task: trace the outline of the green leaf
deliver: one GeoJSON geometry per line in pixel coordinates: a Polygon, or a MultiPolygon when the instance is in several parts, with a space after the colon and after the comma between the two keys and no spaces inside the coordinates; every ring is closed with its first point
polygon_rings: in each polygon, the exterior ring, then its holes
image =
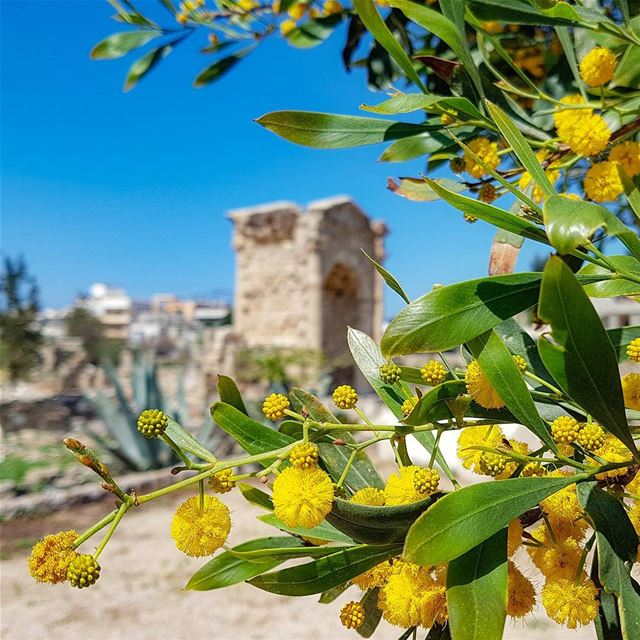
{"type": "MultiPolygon", "coordinates": [[[[373,389],[397,418],[402,418],[402,406],[405,398],[412,394],[406,384],[390,386],[385,384],[380,378],[379,367],[387,362],[381,352],[379,347],[374,340],[362,332],[350,327],[347,334],[348,345],[354,360],[362,373],[373,389]],[[396,389],[400,385],[400,392],[396,389]]],[[[433,449],[435,439],[432,433],[424,432],[418,440],[430,453],[433,449]]],[[[436,460],[445,473],[450,479],[454,478],[453,474],[442,453],[438,451],[436,460]]]]}
{"type": "Polygon", "coordinates": [[[251,550],[233,550],[233,554],[241,559],[259,562],[265,559],[278,558],[285,560],[295,559],[305,557],[322,557],[333,554],[342,549],[349,549],[354,547],[320,546],[307,545],[293,548],[290,546],[282,546],[274,545],[273,547],[251,550]]]}
{"type": "Polygon", "coordinates": [[[362,22],[374,38],[390,55],[401,68],[409,79],[423,92],[428,93],[407,54],[380,16],[372,0],[354,0],[353,6],[362,22]]]}
{"type": "Polygon", "coordinates": [[[199,88],[218,80],[235,66],[255,48],[255,44],[248,47],[238,52],[220,59],[207,67],[198,74],[194,81],[194,87],[199,88]]]}
{"type": "Polygon", "coordinates": [[[637,456],[637,451],[626,419],[621,385],[616,355],[600,319],[592,304],[568,266],[558,256],[552,256],[546,264],[541,288],[538,315],[551,326],[553,343],[544,335],[539,338],[538,348],[544,364],[566,395],[575,401],[607,429],[616,436],[637,456]]]}
{"type": "Polygon", "coordinates": [[[432,190],[444,200],[463,213],[469,214],[494,226],[517,235],[534,240],[543,244],[548,244],[548,239],[542,229],[524,218],[512,214],[493,205],[476,200],[452,191],[446,188],[442,184],[424,176],[425,181],[432,190]]]}
{"type": "Polygon", "coordinates": [[[550,196],[555,195],[555,191],[550,181],[528,143],[522,134],[503,110],[489,101],[485,101],[488,109],[499,130],[504,136],[522,165],[529,173],[534,181],[546,196],[550,196]]]}
{"type": "Polygon", "coordinates": [[[135,87],[141,79],[157,66],[157,64],[173,50],[173,44],[168,44],[161,47],[156,48],[150,51],[134,62],[130,68],[126,77],[124,87],[125,92],[129,91],[135,87]]]}
{"type": "Polygon", "coordinates": [[[472,80],[478,95],[482,96],[483,92],[477,68],[470,55],[463,36],[457,26],[442,14],[425,6],[406,0],[389,0],[389,5],[399,9],[412,21],[416,23],[449,45],[472,80]]]}
{"type": "Polygon", "coordinates": [[[445,351],[464,343],[491,329],[505,320],[535,305],[538,295],[541,278],[540,273],[514,273],[478,279],[437,288],[409,304],[391,321],[382,338],[381,346],[383,355],[388,356],[430,352],[445,351]]]}
{"type": "MultiPolygon", "coordinates": [[[[480,70],[483,81],[493,103],[498,104],[509,116],[521,132],[534,140],[545,141],[550,139],[550,135],[533,122],[530,116],[511,98],[504,94],[511,93],[518,95],[521,90],[506,79],[503,74],[494,67],[491,61],[495,59],[497,54],[512,71],[517,75],[524,85],[537,91],[537,87],[529,78],[526,73],[514,63],[509,52],[501,46],[499,38],[483,33],[482,28],[477,28],[478,51],[482,58],[484,63],[480,70]],[[486,39],[491,43],[492,51],[488,51],[485,43],[486,39]],[[499,82],[500,90],[494,85],[495,79],[499,82]]],[[[476,20],[470,20],[470,24],[476,24],[476,20]]]]}
{"type": "Polygon", "coordinates": [[[345,582],[397,554],[401,551],[401,545],[362,545],[330,555],[308,563],[265,574],[249,580],[250,584],[266,591],[282,595],[302,596],[320,593],[345,582]]]}
{"type": "Polygon", "coordinates": [[[634,182],[626,173],[620,165],[617,168],[619,176],[623,185],[624,191],[630,207],[636,218],[636,222],[640,222],[640,191],[634,182]]]}
{"type": "Polygon", "coordinates": [[[631,326],[607,330],[608,337],[617,354],[618,361],[628,359],[626,351],[628,346],[632,340],[640,338],[640,325],[634,325],[636,326],[631,326]]]}
{"type": "Polygon", "coordinates": [[[447,571],[447,605],[449,623],[454,638],[463,638],[467,640],[502,640],[506,616],[508,563],[507,552],[507,528],[496,533],[458,558],[449,563],[447,571]]]}
{"type": "MultiPolygon", "coordinates": [[[[246,451],[252,455],[264,453],[284,447],[294,442],[293,438],[278,432],[253,420],[234,407],[222,402],[212,404],[211,413],[214,422],[227,433],[246,451]]],[[[268,466],[273,459],[260,461],[263,466],[268,466]]]]}
{"type": "Polygon", "coordinates": [[[364,608],[364,623],[355,630],[361,637],[368,638],[373,635],[381,620],[382,612],[378,605],[379,589],[375,588],[367,591],[360,602],[364,608]]]}
{"type": "Polygon", "coordinates": [[[617,237],[637,259],[640,259],[640,240],[635,232],[624,224],[619,218],[602,206],[591,202],[572,200],[562,196],[554,195],[546,200],[544,206],[544,218],[548,236],[551,243],[558,252],[562,254],[569,253],[579,246],[589,242],[592,235],[599,229],[604,229],[608,235],[617,237]]]}
{"type": "Polygon", "coordinates": [[[209,54],[218,53],[232,46],[235,43],[231,40],[226,41],[218,41],[214,43],[210,43],[208,46],[204,47],[200,50],[200,53],[205,54],[209,54]]]}
{"type": "Polygon", "coordinates": [[[401,370],[400,379],[413,385],[425,385],[421,375],[419,368],[413,367],[401,366],[400,368],[401,370]]]}
{"type": "Polygon", "coordinates": [[[525,24],[538,26],[545,25],[562,25],[573,26],[577,24],[584,24],[576,10],[566,2],[561,2],[549,9],[543,11],[536,8],[524,0],[510,0],[506,2],[502,0],[467,0],[467,5],[474,15],[481,20],[498,20],[505,23],[516,24],[525,24]]]}
{"type": "MultiPolygon", "coordinates": [[[[402,178],[396,183],[393,179],[389,178],[387,183],[387,187],[392,193],[410,200],[420,202],[428,202],[440,199],[441,195],[435,192],[431,186],[426,182],[424,178],[402,178]]],[[[448,192],[457,193],[465,191],[467,187],[462,183],[445,178],[432,180],[437,184],[445,188],[448,192]]]]}
{"type": "Polygon", "coordinates": [[[366,111],[383,115],[394,115],[422,110],[439,115],[442,109],[456,111],[459,119],[484,119],[482,114],[468,98],[417,94],[406,94],[400,93],[374,106],[362,104],[360,108],[366,111]]]}
{"type": "Polygon", "coordinates": [[[402,162],[429,155],[432,141],[430,134],[425,133],[395,141],[387,147],[385,149],[378,159],[381,162],[402,162]]]}
{"type": "Polygon", "coordinates": [[[109,0],[109,4],[111,4],[117,12],[117,15],[113,16],[114,20],[133,25],[151,27],[149,28],[159,29],[159,27],[156,23],[142,15],[130,1],[124,0],[122,3],[126,5],[126,9],[116,0],[109,0]]]}
{"type": "Polygon", "coordinates": [[[626,49],[619,62],[616,68],[615,75],[610,86],[613,87],[619,86],[626,87],[637,87],[640,83],[640,46],[631,43],[626,49]]]}
{"type": "Polygon", "coordinates": [[[460,61],[471,79],[478,96],[480,99],[484,97],[484,88],[479,71],[478,66],[471,54],[470,43],[470,39],[465,37],[466,29],[465,19],[466,9],[465,3],[458,0],[440,0],[440,12],[453,23],[460,34],[463,34],[462,41],[464,55],[460,57],[460,61]]]}
{"type": "MultiPolygon", "coordinates": [[[[587,513],[595,529],[599,548],[605,546],[623,563],[631,563],[635,562],[638,546],[638,536],[621,501],[616,497],[600,488],[596,480],[582,482],[577,485],[577,493],[580,503],[587,513]]],[[[610,567],[601,557],[600,568],[600,575],[606,575],[610,567]]]]}
{"type": "Polygon", "coordinates": [[[303,111],[278,111],[269,113],[257,119],[257,123],[289,141],[304,146],[329,149],[344,148],[374,144],[409,137],[429,129],[426,125],[406,123],[370,118],[338,115],[303,111]]]}
{"type": "MultiPolygon", "coordinates": [[[[363,449],[356,455],[345,480],[348,486],[355,490],[370,487],[383,488],[384,484],[374,465],[363,449]]],[[[351,454],[351,450],[343,446],[320,440],[318,444],[321,459],[335,482],[339,480],[351,454]]],[[[304,407],[308,412],[311,419],[320,422],[339,422],[322,404],[315,396],[301,389],[293,388],[290,395],[294,409],[299,411],[304,407]]],[[[348,443],[355,444],[355,440],[346,428],[345,430],[332,431],[331,439],[340,438],[348,443]]]]}
{"type": "MultiPolygon", "coordinates": [[[[382,488],[385,484],[364,450],[357,453],[345,479],[345,483],[354,491],[368,487],[382,488]]],[[[327,442],[318,441],[320,456],[325,463],[334,481],[338,481],[347,463],[351,450],[345,447],[327,442]]],[[[349,442],[355,442],[349,432],[333,431],[331,435],[349,442]]]]}
{"type": "Polygon", "coordinates": [[[233,379],[225,375],[219,374],[217,384],[217,390],[221,401],[234,407],[246,415],[249,415],[241,396],[239,389],[233,379]]]}
{"type": "Polygon", "coordinates": [[[142,46],[161,35],[161,32],[154,30],[138,30],[115,33],[103,40],[95,46],[90,53],[90,57],[95,60],[102,59],[114,59],[122,57],[134,49],[142,46]]]}
{"type": "Polygon", "coordinates": [[[336,14],[312,19],[302,24],[287,35],[287,41],[292,45],[299,48],[311,48],[323,43],[334,31],[341,21],[341,16],[336,14]]]}
{"type": "MultiPolygon", "coordinates": [[[[617,0],[616,3],[622,12],[622,14],[625,26],[632,26],[629,4],[629,0],[617,0]]],[[[637,26],[637,19],[636,21],[636,28],[637,26]]],[[[635,0],[631,0],[632,3],[635,0]]]]}
{"type": "Polygon", "coordinates": [[[270,496],[265,492],[247,483],[238,483],[238,486],[244,498],[250,503],[261,508],[269,511],[273,511],[273,504],[270,496]]]}
{"type": "Polygon", "coordinates": [[[358,367],[373,389],[397,418],[402,416],[401,407],[405,398],[410,395],[410,389],[405,385],[387,385],[380,379],[379,367],[388,362],[383,356],[377,343],[370,337],[357,329],[349,328],[347,334],[347,340],[351,354],[358,367]]]}
{"type": "Polygon", "coordinates": [[[536,408],[530,392],[509,350],[495,332],[491,331],[470,341],[468,345],[483,372],[493,387],[511,412],[519,422],[531,430],[541,441],[555,451],[557,446],[550,433],[548,426],[540,416],[536,408]]]}
{"type": "Polygon", "coordinates": [[[553,383],[553,379],[545,368],[538,351],[536,342],[530,336],[518,323],[515,319],[511,318],[501,324],[495,327],[494,330],[507,346],[510,352],[523,358],[526,362],[530,371],[542,378],[548,382],[553,383]]]}
{"type": "Polygon", "coordinates": [[[594,552],[591,569],[590,576],[596,586],[599,590],[599,595],[600,606],[598,612],[598,617],[594,620],[594,624],[596,635],[598,640],[624,640],[621,633],[621,626],[616,597],[604,589],[600,581],[598,567],[599,563],[598,558],[598,549],[596,548],[594,552]]]}
{"type": "Polygon", "coordinates": [[[567,27],[557,26],[555,29],[560,43],[575,81],[585,101],[588,99],[584,89],[584,85],[581,79],[575,50],[575,46],[570,32],[567,27]]]}
{"type": "Polygon", "coordinates": [[[296,4],[296,0],[283,0],[280,4],[276,6],[274,10],[274,14],[279,15],[283,15],[288,12],[289,9],[295,4],[296,4]]]}
{"type": "Polygon", "coordinates": [[[514,519],[550,495],[587,476],[575,475],[570,477],[546,478],[518,478],[480,483],[462,488],[441,498],[412,525],[406,538],[403,556],[408,561],[423,565],[430,565],[444,563],[459,557],[505,527],[514,519]]]}
{"type": "MultiPolygon", "coordinates": [[[[410,426],[418,426],[452,418],[453,416],[449,407],[449,402],[462,394],[466,394],[466,386],[463,380],[448,380],[430,390],[422,396],[415,407],[411,412],[402,422],[410,426]]],[[[424,384],[421,378],[417,384],[424,384]]],[[[420,434],[411,434],[417,436],[420,434]]]]}
{"type": "Polygon", "coordinates": [[[442,133],[436,132],[425,132],[413,136],[404,138],[397,140],[384,150],[379,159],[382,162],[402,162],[416,158],[425,155],[430,155],[439,151],[447,147],[450,143],[450,139],[442,133]]]}
{"type": "MultiPolygon", "coordinates": [[[[605,279],[595,283],[589,284],[584,286],[585,293],[590,297],[594,298],[628,296],[635,296],[640,295],[640,283],[625,279],[621,277],[613,279],[605,279]]],[[[640,278],[640,263],[635,257],[627,255],[618,255],[616,256],[607,256],[607,260],[615,266],[616,270],[623,271],[630,273],[640,278]]],[[[598,265],[592,264],[586,264],[578,273],[582,275],[601,275],[605,277],[610,276],[611,271],[598,265]]]]}
{"type": "Polygon", "coordinates": [[[363,505],[338,498],[334,499],[332,510],[327,519],[334,527],[358,542],[373,544],[384,544],[403,540],[411,524],[433,503],[435,496],[431,496],[419,501],[405,505],[393,506],[373,506],[363,505]]]}
{"type": "Polygon", "coordinates": [[[621,502],[612,495],[600,489],[595,481],[577,484],[578,499],[591,519],[595,530],[598,549],[598,558],[599,578],[607,592],[615,594],[617,599],[621,625],[622,635],[625,640],[630,640],[640,637],[640,595],[636,591],[630,575],[631,566],[636,557],[638,545],[638,536],[621,502]]]}
{"type": "Polygon", "coordinates": [[[160,0],[160,2],[171,15],[173,18],[177,12],[176,8],[173,4],[172,0],[160,0]]]}
{"type": "Polygon", "coordinates": [[[319,603],[326,604],[330,603],[334,601],[351,586],[349,582],[339,585],[332,588],[322,593],[318,601],[319,603]]]}
{"type": "MultiPolygon", "coordinates": [[[[278,431],[291,437],[296,440],[300,440],[303,438],[304,432],[302,423],[293,419],[284,419],[278,427],[278,431]]],[[[310,440],[317,442],[321,439],[327,440],[327,436],[321,435],[320,432],[310,433],[310,440]]]]}
{"type": "MultiPolygon", "coordinates": [[[[289,394],[291,400],[295,411],[300,412],[304,409],[308,414],[309,418],[317,422],[322,422],[339,423],[338,418],[314,395],[298,387],[294,387],[289,394]]],[[[341,430],[341,438],[343,433],[341,430]]]]}
{"type": "MultiPolygon", "coordinates": [[[[486,65],[483,71],[484,82],[488,82],[490,73],[497,79],[502,92],[518,94],[529,89],[534,93],[538,90],[536,86],[529,77],[513,60],[510,52],[502,46],[498,37],[485,32],[483,24],[474,19],[470,19],[470,24],[475,28],[477,35],[478,51],[486,65]],[[495,66],[499,57],[515,75],[512,80],[508,80],[495,66]],[[517,88],[513,83],[516,76],[520,81],[517,88]],[[487,47],[487,41],[492,47],[487,47]]],[[[492,99],[506,108],[514,123],[522,132],[540,140],[538,132],[531,131],[530,118],[521,108],[517,106],[504,95],[497,92],[496,87],[490,90],[492,99]]]]}
{"type": "Polygon", "coordinates": [[[169,418],[166,434],[172,439],[174,443],[184,451],[191,454],[204,461],[209,462],[216,462],[216,457],[205,447],[198,442],[195,438],[173,419],[169,418]]]}
{"type": "Polygon", "coordinates": [[[350,544],[354,542],[351,538],[338,530],[325,520],[315,527],[308,529],[300,527],[289,527],[283,523],[275,516],[271,514],[267,514],[258,517],[259,520],[269,525],[297,536],[331,542],[350,544]]]}
{"type": "Polygon", "coordinates": [[[402,287],[393,275],[371,257],[363,250],[362,252],[373,265],[389,287],[394,291],[408,304],[411,302],[402,287]]]}
{"type": "MultiPolygon", "coordinates": [[[[408,426],[416,426],[447,419],[454,419],[460,426],[460,421],[463,416],[490,419],[499,422],[513,422],[517,419],[506,409],[486,409],[477,404],[468,396],[464,380],[448,380],[430,390],[421,397],[416,406],[409,415],[401,421],[408,426]]],[[[433,449],[433,432],[425,431],[409,434],[429,451],[433,449]]],[[[420,382],[415,381],[415,384],[424,384],[420,377],[420,382]]]]}
{"type": "MultiPolygon", "coordinates": [[[[271,569],[282,563],[286,559],[280,557],[258,561],[251,561],[239,558],[229,551],[225,551],[211,560],[195,573],[185,586],[185,590],[205,591],[225,587],[245,581],[271,569]]],[[[234,547],[232,551],[248,551],[272,548],[276,546],[294,549],[303,547],[302,541],[294,537],[287,536],[285,537],[268,537],[249,541],[234,547]]]]}

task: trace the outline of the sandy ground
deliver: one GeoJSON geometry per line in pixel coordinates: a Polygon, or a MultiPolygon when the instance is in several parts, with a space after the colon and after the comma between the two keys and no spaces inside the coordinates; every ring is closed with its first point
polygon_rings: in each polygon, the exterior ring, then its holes
{"type": "MultiPolygon", "coordinates": [[[[187,592],[180,589],[204,561],[185,557],[176,550],[168,534],[172,514],[181,496],[159,501],[129,513],[101,557],[103,572],[97,586],[81,591],[62,585],[38,585],[28,576],[26,560],[31,539],[45,533],[74,527],[81,529],[108,512],[109,504],[96,504],[39,519],[2,525],[4,559],[1,564],[1,635],[4,640],[32,640],[48,638],[95,640],[178,639],[205,640],[294,638],[301,640],[360,637],[340,626],[337,613],[344,602],[359,597],[354,587],[329,606],[316,604],[317,597],[289,598],[272,595],[244,584],[213,592],[187,592]]],[[[224,497],[233,512],[234,526],[230,541],[235,543],[272,532],[270,528],[254,519],[258,510],[248,506],[237,491],[224,497]]],[[[550,623],[539,612],[528,621],[528,625],[508,623],[507,638],[553,640],[568,637],[559,627],[550,623]]],[[[374,637],[383,640],[396,640],[403,631],[382,623],[374,637]]],[[[568,632],[574,640],[590,640],[596,636],[589,630],[584,632],[568,632]]]]}

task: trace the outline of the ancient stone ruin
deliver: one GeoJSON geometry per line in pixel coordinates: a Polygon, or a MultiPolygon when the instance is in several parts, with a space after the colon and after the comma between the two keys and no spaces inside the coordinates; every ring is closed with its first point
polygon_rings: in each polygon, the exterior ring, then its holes
{"type": "Polygon", "coordinates": [[[361,249],[380,263],[384,257],[384,238],[388,230],[383,222],[373,221],[348,197],[336,197],[312,202],[305,210],[290,202],[278,202],[230,211],[228,215],[233,223],[233,245],[237,257],[233,333],[238,344],[249,347],[304,348],[320,352],[331,362],[345,362],[335,371],[333,383],[352,383],[355,379],[354,365],[349,363],[346,336],[347,327],[352,325],[378,340],[383,318],[382,281],[361,249]]]}

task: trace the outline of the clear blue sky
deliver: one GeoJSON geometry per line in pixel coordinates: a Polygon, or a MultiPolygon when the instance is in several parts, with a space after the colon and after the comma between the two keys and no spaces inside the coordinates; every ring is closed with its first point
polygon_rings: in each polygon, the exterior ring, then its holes
{"type": "MultiPolygon", "coordinates": [[[[340,51],[345,35],[341,29],[323,46],[302,52],[273,37],[220,82],[203,89],[192,89],[192,79],[208,60],[197,52],[203,41],[184,43],[132,92],[124,94],[121,86],[131,59],[95,62],[87,56],[93,44],[122,27],[109,19],[113,11],[106,1],[2,1],[2,252],[9,255],[23,254],[39,281],[45,306],[64,306],[96,280],[124,286],[134,298],[169,291],[190,297],[233,286],[233,255],[229,244],[230,224],[223,214],[231,208],[282,199],[304,202],[336,194],[349,193],[373,217],[385,219],[390,227],[387,265],[414,298],[437,282],[447,283],[484,275],[493,229],[483,223],[469,225],[443,203],[411,203],[393,195],[385,189],[387,176],[416,175],[422,163],[389,164],[377,162],[383,146],[335,151],[306,149],[289,144],[251,121],[267,111],[289,108],[357,114],[359,104],[384,98],[367,90],[361,71],[348,76],[341,66],[340,51]]],[[[400,303],[392,292],[387,293],[387,315],[399,309],[400,303]]],[[[533,246],[519,260],[519,269],[528,269],[533,246]]]]}

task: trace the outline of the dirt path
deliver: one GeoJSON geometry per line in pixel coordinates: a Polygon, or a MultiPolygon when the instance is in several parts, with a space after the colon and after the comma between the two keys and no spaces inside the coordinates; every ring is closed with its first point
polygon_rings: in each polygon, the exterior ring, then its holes
{"type": "MultiPolygon", "coordinates": [[[[168,534],[171,518],[178,500],[167,499],[130,513],[101,557],[103,572],[97,586],[86,590],[74,590],[65,585],[37,585],[28,575],[26,563],[28,539],[61,529],[75,527],[81,529],[108,512],[109,504],[92,505],[41,519],[3,525],[3,554],[10,556],[1,563],[1,635],[4,640],[36,640],[53,638],[65,640],[172,640],[182,638],[193,640],[233,640],[294,638],[300,640],[359,638],[355,633],[345,630],[339,623],[338,612],[343,602],[359,597],[354,587],[331,605],[316,604],[317,597],[291,598],[275,596],[243,584],[222,591],[204,592],[184,592],[181,588],[204,561],[185,557],[176,550],[168,534]]],[[[236,491],[224,498],[232,510],[234,525],[230,540],[234,544],[257,536],[273,533],[272,529],[255,520],[257,509],[249,508],[236,491]]],[[[545,621],[539,611],[530,621],[527,629],[521,624],[508,623],[508,637],[514,640],[559,640],[567,635],[560,628],[545,621]]],[[[396,640],[403,631],[382,623],[374,637],[378,640],[396,640]]],[[[590,640],[596,636],[588,631],[571,633],[572,640],[590,640]]]]}

